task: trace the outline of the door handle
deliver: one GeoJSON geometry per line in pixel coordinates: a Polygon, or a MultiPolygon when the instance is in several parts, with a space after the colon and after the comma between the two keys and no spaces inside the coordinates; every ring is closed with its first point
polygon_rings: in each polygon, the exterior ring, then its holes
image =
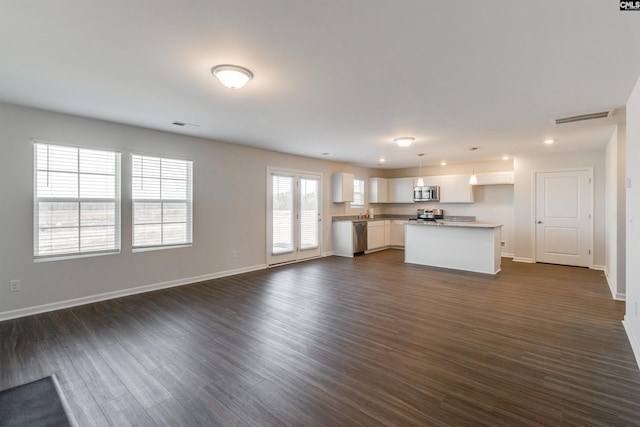
{"type": "Polygon", "coordinates": [[[537,221],[537,224],[541,224],[544,222],[542,221],[537,221]]]}

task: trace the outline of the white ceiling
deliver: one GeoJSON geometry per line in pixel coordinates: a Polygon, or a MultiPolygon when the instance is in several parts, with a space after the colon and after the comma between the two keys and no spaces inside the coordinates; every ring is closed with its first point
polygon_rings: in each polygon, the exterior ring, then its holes
{"type": "Polygon", "coordinates": [[[554,126],[551,119],[623,107],[640,73],[640,13],[619,11],[616,0],[455,1],[417,0],[181,0],[0,0],[0,101],[41,108],[323,159],[322,153],[332,153],[331,160],[375,167],[379,157],[387,158],[385,168],[416,166],[418,153],[425,153],[423,164],[484,160],[549,151],[570,151],[605,147],[617,117],[569,125],[554,126]],[[250,68],[256,77],[240,91],[224,88],[210,75],[210,67],[226,62],[250,68]],[[405,150],[394,145],[393,137],[414,135],[416,142],[405,150]],[[200,125],[195,129],[177,128],[174,120],[200,125]],[[559,139],[552,147],[541,143],[545,138],[559,139]],[[473,154],[467,149],[473,145],[481,148],[473,154]]]}

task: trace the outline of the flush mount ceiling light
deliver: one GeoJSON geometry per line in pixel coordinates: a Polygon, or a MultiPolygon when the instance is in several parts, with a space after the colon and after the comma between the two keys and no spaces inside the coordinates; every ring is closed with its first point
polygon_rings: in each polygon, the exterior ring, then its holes
{"type": "Polygon", "coordinates": [[[238,89],[244,86],[247,82],[253,78],[253,73],[249,70],[243,67],[227,64],[223,64],[212,67],[211,72],[224,86],[233,89],[238,89]]]}
{"type": "Polygon", "coordinates": [[[411,143],[416,139],[412,137],[399,137],[394,139],[394,142],[396,142],[398,146],[403,147],[407,147],[411,145],[411,143]]]}
{"type": "Polygon", "coordinates": [[[544,143],[548,145],[550,145],[557,141],[553,139],[547,139],[543,141],[545,142],[544,143]]]}

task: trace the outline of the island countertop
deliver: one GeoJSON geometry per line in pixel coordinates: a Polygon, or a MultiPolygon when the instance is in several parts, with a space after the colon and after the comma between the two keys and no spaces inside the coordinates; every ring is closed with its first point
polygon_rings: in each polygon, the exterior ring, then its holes
{"type": "Polygon", "coordinates": [[[454,227],[477,228],[498,228],[504,226],[501,224],[497,224],[477,222],[471,222],[449,221],[445,221],[438,220],[434,221],[406,221],[407,225],[427,226],[454,227]]]}

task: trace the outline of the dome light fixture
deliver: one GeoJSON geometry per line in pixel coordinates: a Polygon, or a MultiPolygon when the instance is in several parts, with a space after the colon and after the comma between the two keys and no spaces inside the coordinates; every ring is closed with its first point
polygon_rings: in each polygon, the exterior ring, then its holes
{"type": "Polygon", "coordinates": [[[411,145],[411,143],[416,139],[412,137],[397,137],[399,138],[395,138],[394,141],[398,146],[403,147],[407,147],[411,145]]]}
{"type": "Polygon", "coordinates": [[[232,89],[238,89],[244,86],[247,82],[253,78],[253,73],[247,68],[229,64],[222,64],[213,67],[210,72],[225,86],[232,89]]]}

